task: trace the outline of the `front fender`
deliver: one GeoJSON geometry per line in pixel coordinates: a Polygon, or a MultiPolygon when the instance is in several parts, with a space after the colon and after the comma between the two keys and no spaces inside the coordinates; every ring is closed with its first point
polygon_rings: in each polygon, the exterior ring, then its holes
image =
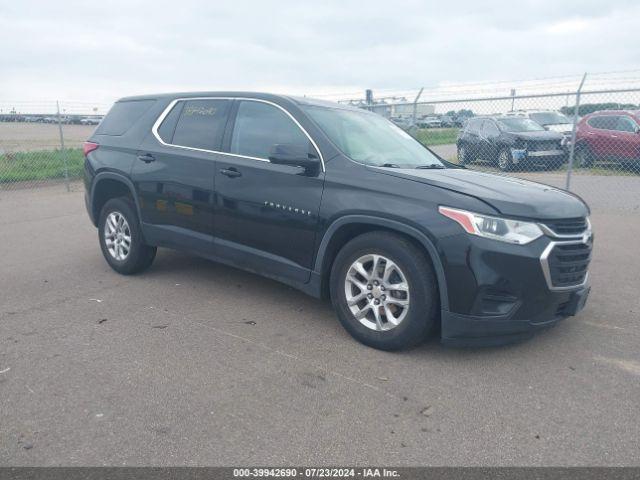
{"type": "Polygon", "coordinates": [[[379,226],[405,234],[415,239],[425,248],[434,267],[439,288],[441,308],[447,310],[449,306],[444,269],[441,258],[433,242],[422,232],[411,226],[395,220],[366,215],[346,215],[335,220],[331,223],[325,232],[319,246],[314,266],[314,272],[322,272],[328,246],[333,236],[341,227],[351,224],[362,224],[379,226]]]}

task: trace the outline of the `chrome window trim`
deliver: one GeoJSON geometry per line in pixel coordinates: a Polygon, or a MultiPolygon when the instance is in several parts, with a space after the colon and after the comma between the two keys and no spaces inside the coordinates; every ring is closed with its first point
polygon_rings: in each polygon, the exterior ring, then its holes
{"type": "Polygon", "coordinates": [[[249,97],[220,97],[214,96],[212,97],[184,97],[173,99],[156,120],[151,130],[156,140],[165,146],[183,149],[187,150],[211,153],[271,163],[269,159],[225,152],[178,145],[164,142],[158,133],[158,129],[166,117],[176,104],[181,101],[198,100],[242,100],[259,102],[271,105],[279,109],[284,112],[305,135],[309,140],[318,154],[321,163],[322,171],[325,172],[325,164],[322,154],[315,141],[290,112],[283,107],[273,102],[266,100],[249,97]]]}
{"type": "Polygon", "coordinates": [[[585,287],[588,283],[589,275],[588,268],[584,280],[582,283],[574,285],[558,287],[554,286],[552,282],[548,258],[551,252],[556,245],[587,244],[584,240],[576,240],[574,241],[551,241],[541,254],[540,259],[543,275],[547,284],[547,287],[552,291],[566,291],[579,289],[585,287]]]}

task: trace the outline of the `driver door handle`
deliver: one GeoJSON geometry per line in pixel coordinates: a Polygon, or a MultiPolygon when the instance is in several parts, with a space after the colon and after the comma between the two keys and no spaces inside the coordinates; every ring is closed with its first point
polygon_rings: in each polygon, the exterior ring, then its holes
{"type": "Polygon", "coordinates": [[[240,172],[236,169],[232,167],[228,168],[228,169],[224,168],[220,170],[220,173],[230,178],[236,178],[242,176],[241,172],[240,172]]]}
{"type": "Polygon", "coordinates": [[[137,159],[146,163],[151,163],[151,162],[155,161],[155,157],[153,155],[149,154],[145,154],[141,155],[138,155],[137,159]]]}

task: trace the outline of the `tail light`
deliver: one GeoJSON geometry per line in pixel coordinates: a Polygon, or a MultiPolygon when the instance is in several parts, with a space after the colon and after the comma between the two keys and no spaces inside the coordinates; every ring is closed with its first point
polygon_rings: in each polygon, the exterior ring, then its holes
{"type": "Polygon", "coordinates": [[[95,150],[99,147],[99,144],[92,142],[87,142],[89,141],[83,143],[83,152],[85,157],[91,152],[95,150]]]}

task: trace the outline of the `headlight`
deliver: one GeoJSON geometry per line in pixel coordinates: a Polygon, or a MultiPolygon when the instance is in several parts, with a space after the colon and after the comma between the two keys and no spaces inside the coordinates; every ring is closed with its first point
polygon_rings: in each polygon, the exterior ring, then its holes
{"type": "Polygon", "coordinates": [[[543,235],[542,229],[535,223],[501,218],[483,215],[466,211],[440,206],[438,211],[445,216],[452,219],[462,226],[467,233],[504,242],[523,245],[529,243],[543,235]]]}

